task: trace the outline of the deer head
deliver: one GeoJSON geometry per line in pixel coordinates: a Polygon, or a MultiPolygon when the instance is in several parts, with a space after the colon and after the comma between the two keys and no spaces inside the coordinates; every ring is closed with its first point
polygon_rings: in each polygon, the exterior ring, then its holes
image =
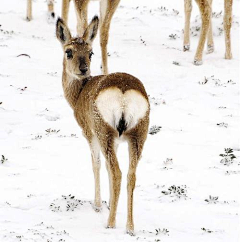
{"type": "Polygon", "coordinates": [[[82,79],[86,78],[90,76],[90,68],[91,58],[93,54],[92,49],[92,44],[97,34],[99,20],[97,16],[95,16],[90,23],[84,33],[82,37],[72,38],[70,31],[67,26],[61,18],[58,18],[56,25],[56,35],[58,39],[62,45],[64,53],[64,61],[67,74],[71,76],[75,79],[82,79]]]}

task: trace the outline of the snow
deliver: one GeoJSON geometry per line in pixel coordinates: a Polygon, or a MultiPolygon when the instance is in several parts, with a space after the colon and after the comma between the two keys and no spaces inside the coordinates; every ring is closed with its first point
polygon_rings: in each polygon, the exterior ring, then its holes
{"type": "MultiPolygon", "coordinates": [[[[71,109],[64,98],[61,83],[62,61],[62,49],[55,35],[55,25],[47,22],[47,7],[45,1],[37,0],[33,2],[33,21],[25,22],[26,8],[26,0],[2,0],[0,14],[0,147],[0,230],[0,242],[21,241],[67,241],[148,241],[179,242],[184,241],[205,242],[239,242],[239,178],[240,174],[239,109],[239,10],[240,0],[235,0],[233,6],[232,46],[233,60],[224,60],[225,45],[222,31],[222,15],[213,18],[215,50],[211,55],[204,53],[202,66],[196,66],[192,64],[198,41],[198,28],[192,30],[190,52],[182,52],[184,18],[183,1],[176,0],[166,1],[122,0],[113,18],[109,42],[109,72],[127,72],[137,77],[143,82],[150,97],[151,105],[150,127],[156,125],[156,134],[149,135],[137,171],[137,182],[134,197],[135,236],[131,237],[125,233],[125,228],[127,215],[126,178],[128,167],[128,155],[126,143],[121,145],[118,152],[119,161],[123,176],[122,186],[117,215],[116,229],[105,229],[109,212],[106,202],[109,198],[108,177],[102,157],[101,182],[102,198],[104,202],[102,212],[96,213],[92,208],[94,185],[90,151],[87,143],[73,117],[71,109]],[[232,148],[236,159],[225,165],[220,154],[225,154],[224,148],[232,148]]],[[[98,36],[94,44],[94,54],[91,68],[93,76],[100,74],[100,50],[98,36]]],[[[71,3],[69,25],[72,32],[76,34],[76,19],[73,6],[71,3]]],[[[191,25],[195,27],[200,25],[198,8],[194,2],[191,25]]],[[[89,21],[99,10],[98,2],[90,2],[89,21]]],[[[219,14],[223,7],[223,0],[213,0],[213,11],[219,14]]],[[[61,1],[57,0],[55,7],[57,15],[61,15],[61,1]]]]}

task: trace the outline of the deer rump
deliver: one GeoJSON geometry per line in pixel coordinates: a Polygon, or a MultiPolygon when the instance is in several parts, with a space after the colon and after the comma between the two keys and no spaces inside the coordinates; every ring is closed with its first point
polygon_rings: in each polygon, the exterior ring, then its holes
{"type": "Polygon", "coordinates": [[[145,116],[148,109],[148,103],[146,99],[139,91],[132,89],[128,90],[123,93],[119,88],[115,87],[110,87],[100,92],[97,98],[96,103],[98,109],[105,122],[118,131],[120,137],[123,132],[135,127],[138,123],[140,119],[141,119],[145,116]]]}

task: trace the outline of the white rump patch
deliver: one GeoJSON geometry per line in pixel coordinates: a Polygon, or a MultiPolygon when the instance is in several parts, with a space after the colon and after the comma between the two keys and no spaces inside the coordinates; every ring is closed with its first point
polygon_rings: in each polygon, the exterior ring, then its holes
{"type": "Polygon", "coordinates": [[[127,124],[127,130],[131,129],[137,124],[140,119],[144,117],[148,109],[148,103],[141,93],[135,90],[128,90],[123,94],[121,90],[115,87],[113,88],[109,88],[105,90],[101,91],[97,98],[96,103],[97,107],[101,114],[105,122],[106,122],[115,129],[117,127],[123,114],[125,120],[127,124]]]}

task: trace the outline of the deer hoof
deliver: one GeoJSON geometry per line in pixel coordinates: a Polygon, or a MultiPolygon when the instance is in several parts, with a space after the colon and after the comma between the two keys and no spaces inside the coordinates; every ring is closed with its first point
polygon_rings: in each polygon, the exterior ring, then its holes
{"type": "Polygon", "coordinates": [[[110,229],[115,229],[115,226],[109,225],[105,228],[110,229]]]}
{"type": "Polygon", "coordinates": [[[131,236],[135,236],[134,230],[127,230],[126,233],[131,236]]]}
{"type": "Polygon", "coordinates": [[[207,53],[209,54],[214,52],[214,45],[208,45],[207,48],[207,53]]]}
{"type": "Polygon", "coordinates": [[[198,66],[202,65],[203,61],[202,63],[202,60],[196,60],[196,58],[194,61],[194,65],[198,66]]]}
{"type": "Polygon", "coordinates": [[[226,53],[225,55],[225,59],[232,59],[232,53],[226,53]]]}
{"type": "Polygon", "coordinates": [[[190,50],[190,45],[188,44],[183,46],[183,51],[185,52],[190,50]]]}
{"type": "Polygon", "coordinates": [[[94,204],[92,204],[92,206],[95,212],[101,212],[102,211],[102,207],[101,206],[97,206],[94,204]]]}

